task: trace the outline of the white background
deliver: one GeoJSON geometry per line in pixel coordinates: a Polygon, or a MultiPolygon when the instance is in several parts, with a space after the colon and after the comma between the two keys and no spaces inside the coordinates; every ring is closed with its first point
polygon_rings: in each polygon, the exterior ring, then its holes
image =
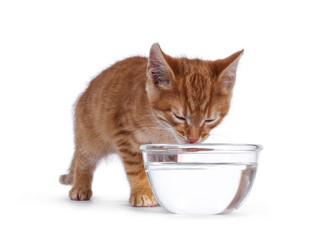
{"type": "Polygon", "coordinates": [[[140,1],[13,1],[0,2],[0,144],[1,148],[0,183],[0,239],[233,239],[319,239],[320,168],[319,147],[320,127],[319,66],[320,62],[319,9],[315,1],[140,1]],[[257,177],[249,198],[239,210],[229,215],[203,216],[184,216],[166,213],[161,207],[142,209],[130,207],[128,203],[129,189],[123,169],[118,158],[114,157],[101,164],[97,170],[93,184],[94,196],[90,202],[73,202],[68,199],[69,187],[60,185],[57,178],[68,169],[73,152],[72,105],[93,77],[116,61],[137,54],[146,56],[153,42],[159,42],[165,52],[173,56],[199,57],[212,60],[225,57],[243,48],[245,52],[240,63],[231,111],[221,126],[213,131],[209,142],[236,142],[259,143],[264,145],[257,177]]]}

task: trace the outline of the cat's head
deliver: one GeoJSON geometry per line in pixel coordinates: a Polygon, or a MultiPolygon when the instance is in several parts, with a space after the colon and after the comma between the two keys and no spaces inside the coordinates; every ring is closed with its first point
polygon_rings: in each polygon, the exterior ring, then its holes
{"type": "Polygon", "coordinates": [[[174,58],[167,55],[163,52],[158,44],[153,44],[150,50],[150,54],[148,60],[146,89],[153,115],[160,124],[169,131],[174,134],[179,143],[194,143],[203,141],[208,137],[211,130],[219,124],[228,112],[233,88],[235,82],[238,63],[243,51],[239,51],[224,59],[213,61],[206,61],[198,59],[174,58]]]}

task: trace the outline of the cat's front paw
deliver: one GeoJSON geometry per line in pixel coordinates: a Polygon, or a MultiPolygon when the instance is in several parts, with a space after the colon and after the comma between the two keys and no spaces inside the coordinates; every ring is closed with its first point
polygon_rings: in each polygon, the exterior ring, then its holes
{"type": "Polygon", "coordinates": [[[92,191],[90,187],[85,187],[73,186],[69,193],[69,196],[71,200],[82,201],[90,200],[90,199],[92,195],[92,191]]]}
{"type": "Polygon", "coordinates": [[[135,207],[153,207],[157,205],[158,204],[156,200],[151,191],[152,190],[139,190],[131,193],[129,202],[130,202],[131,205],[135,207]]]}

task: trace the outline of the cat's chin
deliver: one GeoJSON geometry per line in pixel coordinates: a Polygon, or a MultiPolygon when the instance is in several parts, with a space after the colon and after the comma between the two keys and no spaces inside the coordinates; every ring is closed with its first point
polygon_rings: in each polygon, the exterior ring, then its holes
{"type": "Polygon", "coordinates": [[[203,141],[202,140],[195,142],[191,143],[191,142],[185,139],[183,139],[176,137],[176,144],[199,144],[203,141]]]}
{"type": "Polygon", "coordinates": [[[201,141],[194,142],[184,141],[183,145],[184,144],[200,144],[205,140],[199,140],[201,141]]]}
{"type": "Polygon", "coordinates": [[[183,141],[179,144],[201,144],[202,141],[192,142],[187,141],[183,141]]]}

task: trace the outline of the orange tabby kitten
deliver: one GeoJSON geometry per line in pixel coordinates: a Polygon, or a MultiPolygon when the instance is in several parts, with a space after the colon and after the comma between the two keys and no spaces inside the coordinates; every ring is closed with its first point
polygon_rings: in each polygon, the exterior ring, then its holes
{"type": "Polygon", "coordinates": [[[223,60],[205,61],[197,59],[177,58],[170,57],[163,52],[158,44],[153,44],[150,50],[149,58],[141,57],[131,57],[114,64],[92,80],[85,92],[80,96],[75,109],[75,150],[69,173],[60,177],[60,183],[74,185],[68,194],[71,200],[89,200],[92,195],[91,185],[94,171],[97,164],[100,159],[112,153],[118,153],[122,159],[131,189],[130,201],[131,206],[155,206],[157,203],[150,189],[143,166],[142,155],[138,149],[141,144],[156,143],[199,143],[208,137],[211,130],[219,124],[228,112],[233,88],[235,82],[237,65],[244,50],[235,53],[223,60]]]}

